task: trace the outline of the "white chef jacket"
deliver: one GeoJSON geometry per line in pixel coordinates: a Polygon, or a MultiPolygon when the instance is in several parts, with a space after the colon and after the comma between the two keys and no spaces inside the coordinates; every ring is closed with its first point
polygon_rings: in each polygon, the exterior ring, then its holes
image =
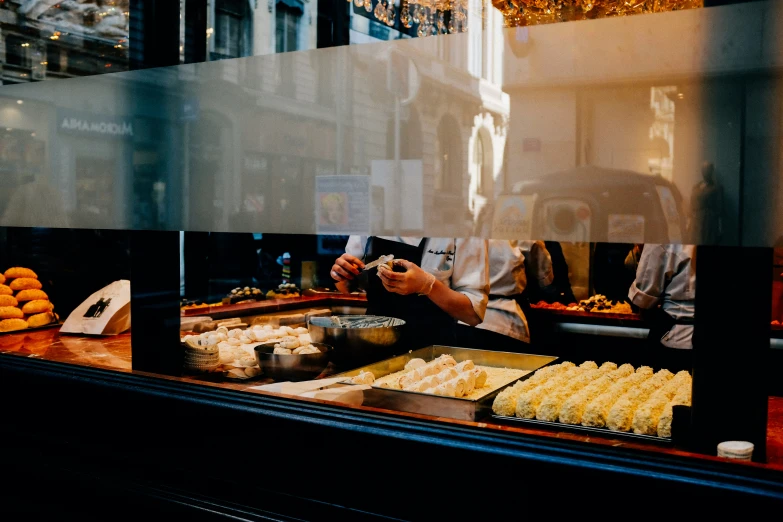
{"type": "MultiPolygon", "coordinates": [[[[436,276],[439,281],[448,287],[468,297],[476,314],[483,320],[487,306],[490,285],[487,244],[486,240],[475,238],[427,238],[421,263],[416,262],[423,270],[436,276]]],[[[364,259],[368,236],[351,235],[346,246],[346,252],[362,260],[366,263],[373,261],[372,259],[364,259]]],[[[417,247],[423,238],[419,237],[401,237],[377,236],[381,239],[398,242],[417,247]]]]}
{"type": "Polygon", "coordinates": [[[490,294],[484,321],[477,327],[518,339],[524,342],[531,342],[527,320],[520,306],[512,297],[524,291],[527,285],[527,273],[535,277],[542,288],[552,284],[554,277],[550,255],[542,241],[523,241],[489,240],[490,294]]]}
{"type": "MultiPolygon", "coordinates": [[[[695,245],[669,245],[645,244],[637,269],[635,280],[629,291],[629,299],[640,308],[651,309],[660,303],[664,311],[675,319],[694,318],[696,281],[695,262],[695,245]]],[[[673,348],[692,348],[693,325],[676,325],[661,339],[662,345],[673,348]]]]}

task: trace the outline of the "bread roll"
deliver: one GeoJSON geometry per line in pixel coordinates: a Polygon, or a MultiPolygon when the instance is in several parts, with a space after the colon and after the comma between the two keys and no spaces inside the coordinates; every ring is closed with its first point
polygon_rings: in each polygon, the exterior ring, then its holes
{"type": "Polygon", "coordinates": [[[0,322],[0,332],[8,332],[27,329],[28,325],[24,319],[15,318],[11,319],[5,319],[0,322]]]}
{"type": "Polygon", "coordinates": [[[27,278],[38,279],[37,274],[33,271],[27,268],[19,267],[13,267],[6,270],[4,274],[6,279],[27,278]]]}
{"type": "Polygon", "coordinates": [[[18,278],[11,281],[9,286],[12,290],[17,291],[32,289],[42,289],[42,284],[37,279],[29,278],[18,278]]]}
{"type": "Polygon", "coordinates": [[[2,284],[0,284],[0,295],[13,295],[13,291],[9,286],[2,284]]]}
{"type": "Polygon", "coordinates": [[[0,319],[23,319],[24,315],[23,311],[18,308],[10,306],[2,306],[0,309],[0,319]]]}
{"type": "Polygon", "coordinates": [[[38,289],[28,289],[22,290],[16,295],[16,300],[20,302],[30,301],[37,300],[48,300],[49,298],[47,294],[43,291],[38,289]]]}
{"type": "Polygon", "coordinates": [[[46,300],[34,300],[25,304],[22,308],[22,312],[27,315],[33,315],[52,311],[54,307],[52,303],[46,300]]]}
{"type": "Polygon", "coordinates": [[[56,321],[55,315],[51,312],[43,312],[45,313],[36,314],[31,316],[27,318],[28,325],[32,328],[37,327],[48,325],[56,321]]]}
{"type": "Polygon", "coordinates": [[[0,307],[10,306],[11,307],[15,307],[19,304],[18,303],[17,299],[12,296],[6,295],[0,295],[0,307]]]}
{"type": "Polygon", "coordinates": [[[2,274],[0,274],[0,284],[1,284],[5,283],[6,279],[4,275],[2,274]]]}

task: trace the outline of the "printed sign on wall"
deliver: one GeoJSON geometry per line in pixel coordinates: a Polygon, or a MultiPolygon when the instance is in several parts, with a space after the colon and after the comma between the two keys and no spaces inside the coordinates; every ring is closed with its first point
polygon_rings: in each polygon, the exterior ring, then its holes
{"type": "Polygon", "coordinates": [[[368,234],[370,230],[370,176],[334,175],[336,176],[316,176],[316,234],[342,235],[359,234],[368,234]]]}

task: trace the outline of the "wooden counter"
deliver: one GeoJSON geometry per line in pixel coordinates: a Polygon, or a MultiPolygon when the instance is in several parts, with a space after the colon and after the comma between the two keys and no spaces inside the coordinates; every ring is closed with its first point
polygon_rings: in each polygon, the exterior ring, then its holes
{"type": "MultiPolygon", "coordinates": [[[[131,363],[131,343],[129,334],[103,338],[60,335],[56,328],[32,332],[0,335],[0,357],[27,357],[133,374],[157,377],[165,380],[247,392],[252,394],[281,396],[248,389],[271,381],[262,378],[245,381],[232,381],[217,374],[186,375],[179,377],[161,376],[132,371],[131,363]]],[[[436,420],[456,426],[477,427],[492,430],[587,443],[709,460],[723,460],[718,458],[657,445],[619,439],[554,430],[504,425],[488,420],[481,422],[460,421],[452,419],[432,417],[402,412],[381,410],[362,406],[354,409],[377,413],[395,415],[416,419],[436,420]]],[[[769,397],[767,454],[768,460],[766,464],[737,464],[755,466],[783,471],[783,397],[769,397]]],[[[322,402],[296,398],[310,402],[322,402]]]]}

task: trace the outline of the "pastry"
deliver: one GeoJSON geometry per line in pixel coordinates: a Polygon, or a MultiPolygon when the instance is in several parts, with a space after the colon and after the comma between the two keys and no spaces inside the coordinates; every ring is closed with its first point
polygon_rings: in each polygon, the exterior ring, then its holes
{"type": "Polygon", "coordinates": [[[593,369],[585,371],[564,385],[558,388],[545,397],[536,410],[536,419],[552,422],[558,421],[560,409],[565,401],[574,394],[580,391],[594,381],[612,370],[606,369],[593,369]]]}
{"type": "Polygon", "coordinates": [[[45,312],[43,313],[36,314],[27,318],[27,322],[29,327],[33,328],[47,325],[52,323],[56,321],[56,316],[51,312],[45,312]]]}
{"type": "Polygon", "coordinates": [[[6,279],[4,275],[2,274],[0,274],[0,284],[1,284],[5,283],[6,279]]]}
{"type": "Polygon", "coordinates": [[[0,295],[0,307],[4,307],[8,306],[11,307],[15,307],[19,304],[18,303],[17,299],[12,296],[8,295],[0,295]]]}
{"type": "Polygon", "coordinates": [[[47,312],[51,312],[54,307],[52,303],[47,300],[34,300],[27,303],[23,306],[21,311],[25,314],[32,315],[47,312]]]}
{"type": "Polygon", "coordinates": [[[36,300],[48,300],[49,298],[47,294],[43,291],[38,289],[28,289],[19,291],[16,296],[16,300],[20,302],[36,300]]]}
{"type": "Polygon", "coordinates": [[[11,281],[9,286],[13,290],[18,291],[30,289],[42,289],[42,284],[37,279],[29,278],[18,278],[11,281]]]}
{"type": "Polygon", "coordinates": [[[674,376],[665,386],[657,391],[644,403],[635,411],[632,425],[634,433],[648,435],[657,435],[659,422],[665,408],[674,398],[684,384],[690,385],[691,381],[690,374],[685,371],[681,371],[674,376]]]}
{"type": "Polygon", "coordinates": [[[649,379],[653,376],[653,372],[651,368],[647,366],[643,366],[637,369],[635,373],[619,380],[605,391],[590,402],[585,408],[581,422],[582,426],[601,427],[605,427],[610,410],[623,394],[633,387],[649,379]]]}
{"type": "Polygon", "coordinates": [[[2,284],[0,284],[0,295],[13,295],[13,291],[9,286],[2,284]]]}
{"type": "Polygon", "coordinates": [[[634,368],[629,364],[624,364],[615,370],[598,379],[577,393],[568,398],[563,404],[559,413],[559,421],[568,424],[580,424],[585,409],[589,403],[615,383],[624,378],[634,374],[634,368]]]}
{"type": "Polygon", "coordinates": [[[638,386],[631,389],[616,402],[612,407],[606,421],[606,425],[610,430],[628,432],[632,427],[634,414],[637,408],[653,395],[658,389],[663,388],[666,383],[673,378],[673,374],[666,369],[658,371],[655,375],[638,386]]]}
{"type": "Polygon", "coordinates": [[[23,319],[19,318],[11,318],[0,321],[0,332],[8,332],[27,329],[29,324],[23,319]]]}
{"type": "Polygon", "coordinates": [[[18,308],[10,306],[2,306],[0,309],[0,319],[23,319],[24,315],[23,311],[18,308]]]}
{"type": "Polygon", "coordinates": [[[12,267],[5,271],[4,275],[6,279],[27,278],[38,279],[37,274],[33,271],[27,268],[19,267],[12,267]]]}

